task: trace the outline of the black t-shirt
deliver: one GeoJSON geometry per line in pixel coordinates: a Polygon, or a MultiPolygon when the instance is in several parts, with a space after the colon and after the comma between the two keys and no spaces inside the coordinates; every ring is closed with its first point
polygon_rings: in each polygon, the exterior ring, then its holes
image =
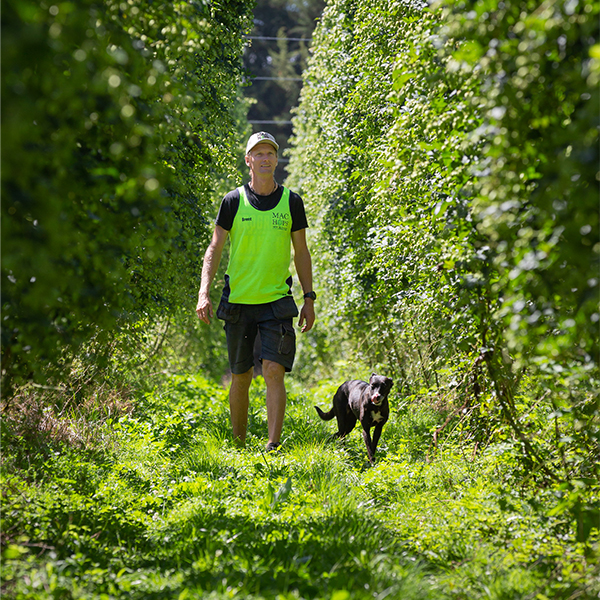
{"type": "MultiPolygon", "coordinates": [[[[216,220],[216,224],[229,232],[233,225],[234,219],[239,207],[240,199],[238,188],[226,194],[222,201],[216,220]]],[[[279,185],[273,193],[267,196],[255,194],[250,188],[248,184],[245,184],[245,192],[251,205],[256,209],[263,211],[272,210],[279,202],[283,193],[283,186],[279,185]]],[[[291,232],[307,228],[308,224],[306,216],[303,202],[300,196],[290,190],[290,195],[289,199],[292,222],[291,232]]]]}

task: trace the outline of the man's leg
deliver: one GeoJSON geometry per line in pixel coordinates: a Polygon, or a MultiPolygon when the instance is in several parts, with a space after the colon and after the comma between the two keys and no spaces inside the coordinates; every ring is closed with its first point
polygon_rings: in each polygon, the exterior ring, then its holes
{"type": "Polygon", "coordinates": [[[285,367],[282,365],[264,358],[263,363],[263,375],[266,385],[266,401],[268,424],[269,443],[273,443],[278,444],[280,441],[286,406],[286,392],[284,380],[285,372],[285,367]]]}
{"type": "Polygon", "coordinates": [[[253,368],[242,374],[233,374],[229,394],[229,398],[231,421],[234,441],[240,446],[244,446],[246,437],[249,402],[249,388],[252,382],[253,368]]]}

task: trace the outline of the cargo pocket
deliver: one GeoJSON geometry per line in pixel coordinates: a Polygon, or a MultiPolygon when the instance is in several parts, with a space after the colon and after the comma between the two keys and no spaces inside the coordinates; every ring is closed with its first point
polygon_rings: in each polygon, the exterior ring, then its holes
{"type": "Polygon", "coordinates": [[[221,297],[221,300],[216,313],[217,317],[222,320],[229,323],[237,323],[239,319],[240,315],[240,305],[231,303],[221,297]]]}
{"type": "Polygon", "coordinates": [[[295,302],[292,296],[285,296],[271,304],[274,315],[277,320],[283,320],[292,319],[298,316],[299,312],[295,302]]]}
{"type": "Polygon", "coordinates": [[[295,350],[295,346],[296,334],[293,325],[287,323],[283,323],[280,325],[281,329],[281,335],[278,350],[279,354],[287,355],[291,353],[295,350]]]}

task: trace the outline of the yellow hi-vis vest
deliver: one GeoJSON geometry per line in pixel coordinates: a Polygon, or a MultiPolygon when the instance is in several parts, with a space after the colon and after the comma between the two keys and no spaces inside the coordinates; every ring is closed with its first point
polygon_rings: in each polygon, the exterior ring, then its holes
{"type": "Polygon", "coordinates": [[[272,302],[290,294],[291,277],[289,268],[291,255],[291,230],[292,222],[289,199],[290,191],[284,187],[281,199],[276,207],[267,211],[261,211],[252,207],[246,195],[244,185],[239,188],[240,202],[230,233],[230,255],[227,271],[230,289],[229,302],[243,304],[260,304],[272,302]]]}

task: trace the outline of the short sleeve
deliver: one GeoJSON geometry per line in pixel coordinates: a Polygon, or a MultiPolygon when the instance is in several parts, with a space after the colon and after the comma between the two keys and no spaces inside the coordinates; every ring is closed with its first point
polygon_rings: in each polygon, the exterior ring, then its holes
{"type": "Polygon", "coordinates": [[[239,208],[240,199],[239,192],[237,189],[226,194],[222,201],[216,220],[216,224],[227,231],[231,231],[235,216],[239,208]]]}
{"type": "MultiPolygon", "coordinates": [[[[304,204],[300,196],[294,192],[290,192],[290,210],[292,218],[292,225],[291,232],[307,228],[308,224],[304,204]]],[[[239,206],[239,199],[238,204],[239,206]]]]}

